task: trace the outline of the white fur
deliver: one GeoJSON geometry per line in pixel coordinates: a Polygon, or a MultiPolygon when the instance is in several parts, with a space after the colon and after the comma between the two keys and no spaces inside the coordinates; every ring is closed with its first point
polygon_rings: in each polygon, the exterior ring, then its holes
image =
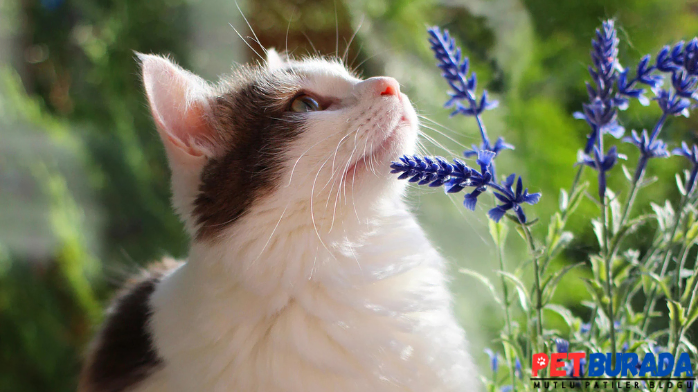
{"type": "MultiPolygon", "coordinates": [[[[372,79],[362,81],[349,75],[341,64],[317,59],[293,64],[303,72],[303,89],[339,99],[337,107],[308,114],[307,128],[289,150],[282,182],[274,194],[256,201],[249,213],[226,230],[218,241],[194,241],[187,263],[167,276],[156,289],[151,302],[153,309],[151,328],[158,353],[165,365],[137,388],[139,392],[209,391],[264,392],[478,391],[480,387],[462,331],[453,316],[444,263],[400,198],[405,186],[389,174],[389,162],[414,148],[417,118],[406,96],[381,96],[379,90],[386,80],[372,79]],[[397,126],[395,139],[381,156],[370,155],[397,126]],[[409,122],[399,125],[403,114],[409,122]],[[359,160],[356,170],[349,170],[359,160]]],[[[184,184],[176,182],[183,177],[173,173],[174,201],[191,231],[196,226],[183,206],[191,202],[191,174],[184,184]]],[[[199,170],[198,160],[190,168],[173,166],[173,170],[199,170]]],[[[278,69],[280,58],[276,55],[272,69],[278,69]]]]}

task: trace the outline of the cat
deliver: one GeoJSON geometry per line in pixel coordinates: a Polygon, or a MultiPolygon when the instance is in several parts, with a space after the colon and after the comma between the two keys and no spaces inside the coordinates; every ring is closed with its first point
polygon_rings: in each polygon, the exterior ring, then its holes
{"type": "Polygon", "coordinates": [[[193,240],[186,263],[167,260],[139,277],[115,299],[87,355],[80,382],[80,392],[262,391],[266,392],[477,391],[481,389],[475,366],[467,351],[464,333],[453,315],[452,298],[447,288],[446,263],[433,247],[403,201],[405,184],[389,175],[391,161],[415,148],[418,125],[415,110],[395,79],[386,77],[359,78],[339,60],[315,57],[295,60],[269,49],[264,64],[241,67],[214,86],[161,56],[139,54],[144,86],[156,127],[163,142],[171,170],[173,205],[193,240]]]}

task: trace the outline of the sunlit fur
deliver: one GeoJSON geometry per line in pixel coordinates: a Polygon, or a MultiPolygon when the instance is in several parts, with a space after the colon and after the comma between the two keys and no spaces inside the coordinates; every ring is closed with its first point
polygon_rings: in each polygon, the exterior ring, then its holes
{"type": "MultiPolygon", "coordinates": [[[[358,80],[339,62],[316,58],[299,61],[282,60],[272,51],[265,73],[292,67],[301,73],[298,89],[338,99],[338,105],[329,110],[308,113],[302,133],[285,152],[283,174],[273,192],[257,199],[246,214],[215,238],[193,241],[187,263],[170,273],[157,287],[150,303],[153,311],[150,329],[164,366],[136,387],[136,391],[205,391],[266,392],[475,391],[480,389],[462,330],[455,320],[445,272],[446,267],[403,202],[404,185],[388,175],[390,161],[414,149],[417,131],[417,117],[406,96],[381,96],[377,79],[358,80]],[[393,131],[394,136],[381,153],[372,154],[393,131]]],[[[197,191],[197,164],[172,164],[174,201],[193,237],[197,224],[188,205],[197,191]]]]}

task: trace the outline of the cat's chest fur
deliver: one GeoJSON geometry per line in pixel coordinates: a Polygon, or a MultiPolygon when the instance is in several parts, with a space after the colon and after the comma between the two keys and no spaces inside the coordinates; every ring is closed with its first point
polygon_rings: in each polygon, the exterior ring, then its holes
{"type": "MultiPolygon", "coordinates": [[[[462,331],[451,315],[450,299],[442,271],[442,261],[408,213],[402,213],[383,222],[386,230],[366,234],[361,244],[345,244],[346,249],[330,257],[326,249],[293,252],[290,248],[266,247],[264,255],[246,268],[260,268],[265,274],[264,282],[251,283],[249,274],[244,283],[226,277],[229,271],[198,267],[193,260],[175,271],[159,283],[150,301],[153,310],[150,330],[154,338],[154,346],[165,364],[139,386],[138,391],[456,391],[476,390],[473,367],[465,351],[462,331]],[[300,282],[295,274],[310,273],[300,282]]],[[[215,257],[228,258],[235,254],[213,252],[215,257]]]]}

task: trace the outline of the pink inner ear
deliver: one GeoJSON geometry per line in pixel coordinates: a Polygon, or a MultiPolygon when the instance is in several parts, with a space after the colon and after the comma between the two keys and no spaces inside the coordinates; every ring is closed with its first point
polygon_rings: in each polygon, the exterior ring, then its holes
{"type": "Polygon", "coordinates": [[[206,121],[207,100],[210,94],[208,85],[199,77],[178,67],[166,59],[160,57],[147,55],[139,55],[142,62],[144,83],[153,116],[164,143],[169,149],[173,147],[182,152],[194,156],[207,155],[211,153],[215,136],[215,130],[206,121]]]}

